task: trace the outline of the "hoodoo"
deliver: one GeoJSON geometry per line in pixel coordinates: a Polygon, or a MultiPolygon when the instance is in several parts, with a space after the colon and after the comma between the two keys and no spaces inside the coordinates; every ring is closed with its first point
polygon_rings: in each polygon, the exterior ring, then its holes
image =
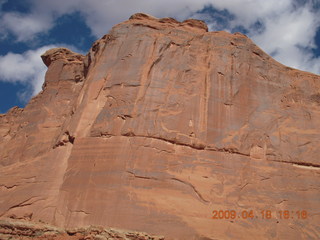
{"type": "Polygon", "coordinates": [[[287,67],[277,62],[265,53],[246,36],[238,33],[210,32],[204,22],[192,19],[180,22],[170,18],[159,19],[140,13],[112,28],[110,32],[94,43],[86,57],[61,47],[47,51],[42,58],[48,68],[42,92],[35,96],[24,109],[14,108],[0,116],[0,219],[0,236],[10,236],[3,222],[15,218],[36,222],[41,221],[60,228],[77,228],[91,225],[143,232],[171,239],[319,239],[320,233],[320,76],[287,67]]]}

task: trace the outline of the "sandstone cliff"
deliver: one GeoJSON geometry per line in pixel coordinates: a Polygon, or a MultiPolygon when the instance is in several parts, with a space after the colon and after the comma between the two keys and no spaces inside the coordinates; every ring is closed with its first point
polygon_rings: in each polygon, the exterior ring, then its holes
{"type": "Polygon", "coordinates": [[[96,225],[141,231],[176,239],[318,239],[320,235],[320,158],[320,76],[282,66],[266,54],[244,35],[221,32],[209,32],[204,22],[192,19],[180,22],[170,18],[159,19],[143,14],[135,14],[129,20],[117,25],[106,35],[94,43],[86,57],[62,48],[49,50],[42,57],[48,68],[42,92],[32,99],[24,109],[14,108],[0,118],[0,217],[27,217],[35,221],[39,220],[61,227],[77,227],[96,225]],[[236,218],[212,219],[215,210],[236,211],[236,218]],[[246,218],[241,214],[251,212],[255,215],[246,218]],[[284,210],[289,210],[289,218],[283,217],[284,210]],[[268,210],[272,213],[270,219],[265,215],[268,210]]]}

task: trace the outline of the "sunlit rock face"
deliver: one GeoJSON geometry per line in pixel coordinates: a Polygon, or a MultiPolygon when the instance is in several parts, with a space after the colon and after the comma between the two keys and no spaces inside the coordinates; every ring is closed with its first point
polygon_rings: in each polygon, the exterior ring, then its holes
{"type": "Polygon", "coordinates": [[[158,19],[145,14],[135,14],[129,20],[117,25],[106,35],[94,43],[88,54],[84,56],[63,48],[49,50],[42,57],[48,68],[43,89],[24,109],[14,108],[4,115],[0,115],[0,217],[28,217],[35,221],[39,220],[61,227],[76,227],[96,225],[141,231],[164,236],[168,239],[317,239],[320,234],[320,126],[320,76],[285,67],[272,59],[244,35],[221,32],[209,32],[203,22],[191,19],[181,22],[170,18],[158,19]]]}

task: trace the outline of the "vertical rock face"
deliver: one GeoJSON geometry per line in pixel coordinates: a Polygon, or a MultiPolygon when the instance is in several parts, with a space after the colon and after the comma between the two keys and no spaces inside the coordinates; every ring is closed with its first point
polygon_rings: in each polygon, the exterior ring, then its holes
{"type": "Polygon", "coordinates": [[[48,51],[42,57],[48,68],[43,91],[23,109],[14,108],[0,118],[0,216],[28,217],[64,227],[79,227],[87,225],[97,225],[142,231],[178,239],[319,239],[320,169],[320,77],[315,75],[286,67],[273,60],[244,35],[221,32],[209,32],[203,22],[192,19],[180,22],[170,18],[159,19],[143,14],[135,14],[127,21],[117,25],[106,35],[94,44],[86,57],[61,48],[48,51]],[[232,210],[236,212],[236,218],[227,216],[232,210]],[[218,210],[225,212],[214,219],[218,210]]]}

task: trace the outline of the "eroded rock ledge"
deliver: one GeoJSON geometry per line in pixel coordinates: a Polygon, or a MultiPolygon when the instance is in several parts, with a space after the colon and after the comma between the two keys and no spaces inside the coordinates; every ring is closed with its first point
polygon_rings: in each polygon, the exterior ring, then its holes
{"type": "Polygon", "coordinates": [[[143,13],[136,13],[129,18],[129,20],[136,20],[149,21],[157,23],[165,23],[174,24],[178,26],[187,26],[200,29],[205,31],[208,32],[208,28],[205,22],[200,20],[192,19],[188,19],[182,22],[180,22],[176,20],[173,18],[163,18],[159,19],[147,14],[143,13]]]}
{"type": "Polygon", "coordinates": [[[46,66],[49,67],[51,63],[55,61],[60,59],[66,62],[82,62],[84,58],[84,56],[80,54],[74,52],[66,48],[54,48],[45,52],[41,57],[46,66]]]}
{"type": "Polygon", "coordinates": [[[44,223],[38,222],[39,223],[22,220],[16,220],[7,218],[0,220],[0,240],[10,240],[14,239],[29,240],[47,239],[54,240],[66,240],[70,239],[75,240],[85,239],[90,240],[92,239],[107,240],[115,239],[120,240],[164,240],[164,237],[156,236],[152,236],[145,233],[139,232],[134,232],[116,229],[106,229],[102,227],[92,226],[70,229],[64,229],[55,227],[44,223]]]}

